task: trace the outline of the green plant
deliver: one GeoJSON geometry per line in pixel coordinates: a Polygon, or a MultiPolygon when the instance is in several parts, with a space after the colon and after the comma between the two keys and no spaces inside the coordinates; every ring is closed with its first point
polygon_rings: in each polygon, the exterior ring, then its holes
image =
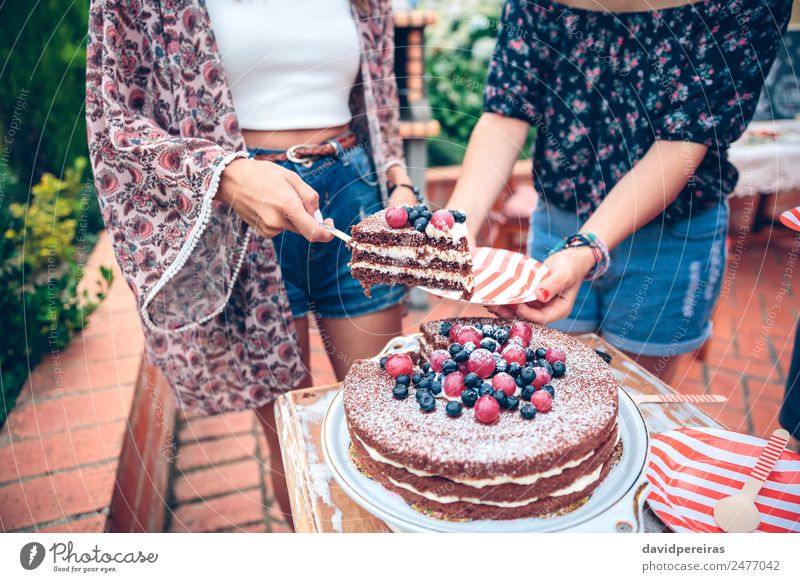
{"type": "Polygon", "coordinates": [[[457,164],[461,162],[470,134],[482,112],[483,100],[483,90],[489,62],[493,51],[502,1],[498,0],[438,1],[424,3],[439,10],[439,19],[436,25],[429,29],[426,35],[428,88],[433,115],[441,124],[441,135],[429,141],[429,151],[431,165],[444,165],[457,164]]]}
{"type": "Polygon", "coordinates": [[[8,150],[6,164],[14,169],[20,180],[20,187],[5,192],[9,200],[24,202],[30,187],[45,170],[58,175],[77,158],[88,155],[84,114],[86,45],[89,0],[40,0],[36,2],[0,2],[0,21],[3,31],[0,38],[0,91],[0,136],[8,150]]]}
{"type": "Polygon", "coordinates": [[[0,215],[0,252],[0,310],[2,314],[3,332],[0,336],[0,425],[2,424],[29,372],[48,353],[56,353],[64,348],[74,334],[85,327],[87,317],[105,297],[114,276],[109,268],[101,267],[95,291],[78,287],[84,272],[78,257],[76,243],[83,245],[81,256],[86,256],[96,240],[99,218],[89,201],[95,198],[93,190],[82,180],[87,161],[80,157],[64,174],[62,181],[47,172],[32,189],[29,204],[12,203],[7,214],[0,215]]]}

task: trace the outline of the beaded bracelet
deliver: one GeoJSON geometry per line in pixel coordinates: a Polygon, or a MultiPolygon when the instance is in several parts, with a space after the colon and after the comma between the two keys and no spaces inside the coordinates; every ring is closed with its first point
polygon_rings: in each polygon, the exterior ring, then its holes
{"type": "Polygon", "coordinates": [[[594,233],[579,233],[562,239],[550,252],[548,256],[567,248],[589,247],[592,252],[595,261],[595,265],[586,276],[586,280],[593,280],[598,278],[607,272],[611,261],[609,252],[607,246],[594,233]]]}

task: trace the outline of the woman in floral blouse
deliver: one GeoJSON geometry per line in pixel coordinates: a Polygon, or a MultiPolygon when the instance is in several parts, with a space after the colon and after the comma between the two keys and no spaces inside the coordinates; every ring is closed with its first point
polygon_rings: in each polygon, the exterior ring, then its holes
{"type": "Polygon", "coordinates": [[[726,197],[735,187],[738,174],[727,158],[728,145],[741,135],[752,116],[765,78],[790,17],[791,1],[741,0],[570,0],[566,2],[509,0],[505,6],[485,93],[485,111],[471,137],[462,173],[450,204],[466,210],[470,229],[474,234],[505,183],[533,125],[538,130],[533,152],[533,180],[541,198],[531,221],[530,255],[545,262],[550,270],[531,304],[497,310],[500,315],[517,316],[574,333],[597,332],[661,377],[669,379],[677,355],[698,349],[711,334],[711,314],[719,293],[724,269],[728,211],[726,197]]]}
{"type": "Polygon", "coordinates": [[[278,395],[308,382],[308,313],[314,313],[326,335],[326,350],[340,378],[354,358],[371,356],[400,329],[402,289],[374,289],[369,302],[347,270],[348,251],[332,239],[315,218],[320,211],[343,229],[386,204],[393,184],[392,204],[415,200],[404,165],[399,125],[390,0],[313,0],[313,9],[294,3],[236,2],[229,0],[139,0],[135,2],[92,0],[87,55],[87,114],[90,151],[103,216],[125,278],[136,297],[144,328],[148,359],[163,371],[181,407],[210,414],[255,408],[265,427],[278,499],[287,511],[288,502],[275,430],[272,403],[278,395]]]}

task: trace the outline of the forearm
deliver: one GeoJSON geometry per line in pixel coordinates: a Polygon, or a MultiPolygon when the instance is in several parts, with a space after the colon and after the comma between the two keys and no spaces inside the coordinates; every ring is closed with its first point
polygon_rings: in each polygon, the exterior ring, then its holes
{"type": "Polygon", "coordinates": [[[705,155],[708,146],[680,141],[656,141],[645,155],[612,189],[581,229],[582,233],[594,233],[611,249],[661,213],[682,191],[705,155]]]}
{"type": "Polygon", "coordinates": [[[529,125],[521,120],[492,113],[484,113],[481,117],[472,133],[462,167],[460,176],[447,206],[464,210],[467,216],[467,228],[470,233],[477,234],[500,193],[507,182],[520,152],[524,147],[528,135],[529,125]]]}

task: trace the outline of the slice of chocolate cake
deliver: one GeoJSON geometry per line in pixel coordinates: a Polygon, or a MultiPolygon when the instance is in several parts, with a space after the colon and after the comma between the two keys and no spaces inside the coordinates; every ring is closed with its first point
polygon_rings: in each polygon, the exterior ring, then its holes
{"type": "Polygon", "coordinates": [[[351,235],[352,260],[350,266],[352,274],[363,286],[367,295],[371,285],[385,283],[461,291],[465,299],[470,296],[474,285],[471,255],[466,236],[465,216],[461,211],[441,210],[432,213],[424,204],[413,207],[403,206],[393,207],[369,216],[352,228],[351,235]]]}

